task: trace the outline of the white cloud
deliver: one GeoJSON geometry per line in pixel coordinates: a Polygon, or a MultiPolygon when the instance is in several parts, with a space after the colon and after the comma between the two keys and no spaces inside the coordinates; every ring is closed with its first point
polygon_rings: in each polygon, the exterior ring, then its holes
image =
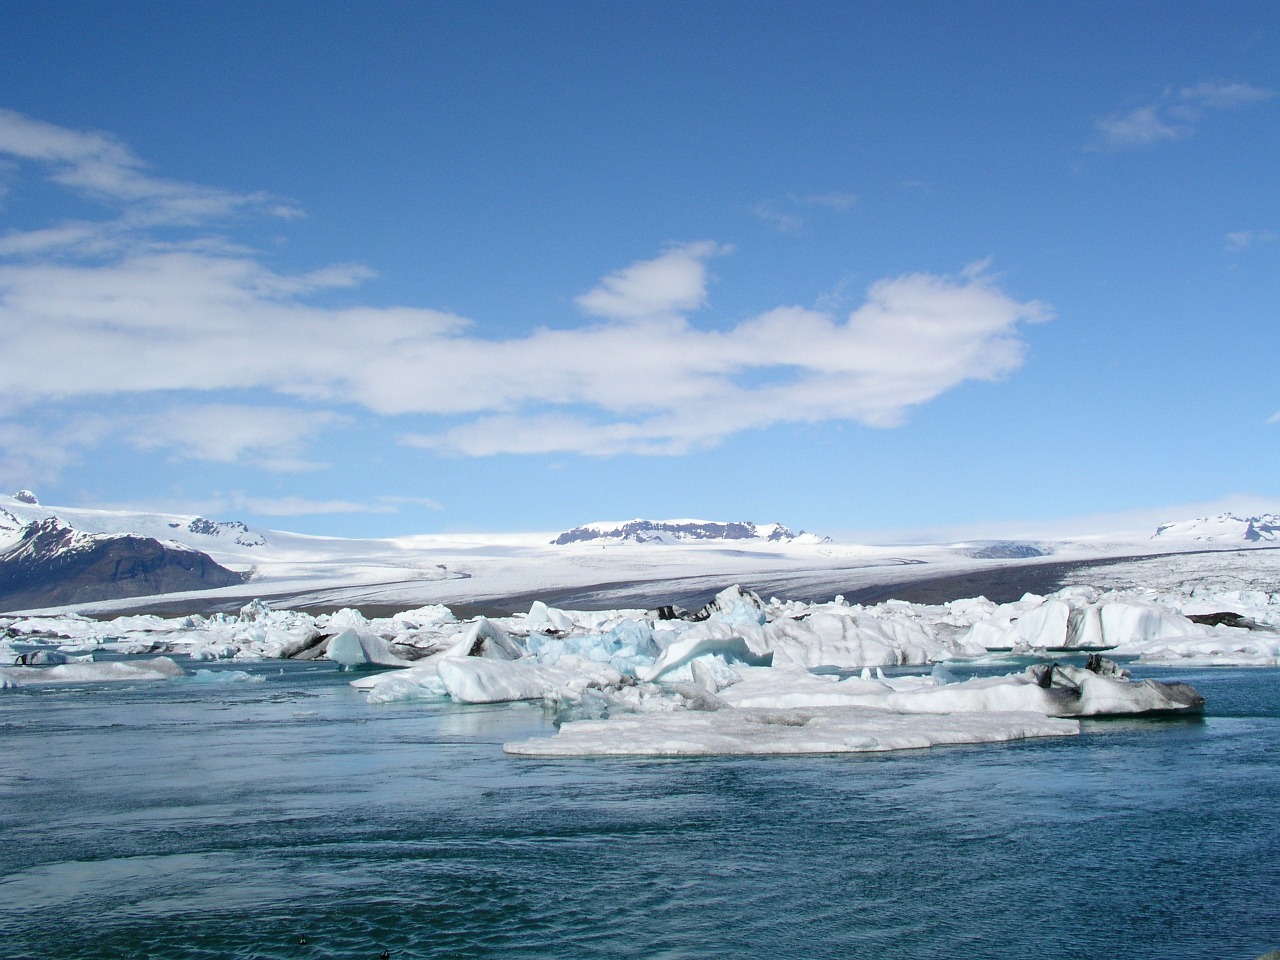
{"type": "MultiPolygon", "coordinates": [[[[161,395],[174,409],[107,423],[96,434],[188,458],[289,470],[313,466],[305,451],[325,432],[344,422],[332,408],[350,405],[378,414],[427,418],[405,428],[404,443],[464,454],[571,452],[672,454],[709,446],[736,432],[782,424],[842,420],[887,427],[901,422],[909,410],[968,380],[996,380],[1020,366],[1025,349],[1019,327],[1049,316],[1048,307],[1005,295],[980,263],[954,277],[914,273],[871,284],[864,304],[850,313],[781,306],[722,329],[699,329],[688,317],[708,302],[708,261],[731,250],[711,240],[682,244],[613,272],[575,302],[592,320],[501,339],[484,337],[463,317],[421,307],[318,307],[314,293],[354,286],[372,274],[361,265],[343,264],[292,276],[272,270],[254,253],[207,234],[165,245],[138,231],[62,225],[7,238],[9,259],[0,245],[0,355],[7,359],[0,413],[27,414],[93,398],[161,395]],[[239,390],[291,399],[290,406],[199,402],[239,390]],[[76,260],[59,254],[78,242],[76,260]]],[[[0,149],[77,174],[62,178],[122,197],[127,220],[167,190],[117,141],[0,114],[0,149]]],[[[182,188],[198,202],[202,188],[182,188]]]]}
{"type": "Polygon", "coordinates": [[[636,262],[603,278],[597,287],[576,299],[578,306],[589,315],[616,320],[633,320],[674,317],[701,307],[706,300],[706,259],[726,251],[713,242],[705,241],[673,247],[655,259],[636,262]]]}
{"type": "Polygon", "coordinates": [[[297,496],[287,496],[274,498],[247,496],[243,494],[234,494],[226,499],[230,510],[247,512],[261,516],[287,517],[298,516],[363,513],[396,513],[393,505],[381,502],[370,503],[340,499],[314,499],[297,496]]]}
{"type": "Polygon", "coordinates": [[[556,339],[551,349],[533,339],[522,344],[521,355],[560,357],[566,388],[561,400],[575,409],[492,412],[438,434],[408,434],[402,443],[475,456],[503,453],[570,452],[600,455],[623,453],[676,454],[710,446],[734,433],[786,423],[848,420],[885,428],[900,423],[910,409],[967,380],[995,380],[1019,367],[1026,347],[1016,334],[1019,323],[1046,319],[1051,313],[1043,304],[1013,301],[981,274],[954,278],[918,274],[877,282],[868,290],[866,303],[844,319],[799,307],[775,309],[724,331],[699,331],[687,325],[634,325],[607,331],[579,331],[556,339]]]}
{"type": "Polygon", "coordinates": [[[1242,230],[1230,232],[1225,235],[1225,247],[1230,252],[1238,252],[1249,248],[1257,244],[1275,242],[1280,236],[1275,231],[1267,230],[1242,230]]]}
{"type": "Polygon", "coordinates": [[[0,421],[0,489],[6,490],[41,486],[78,461],[78,444],[71,438],[59,433],[53,433],[19,422],[0,421]]]}
{"type": "Polygon", "coordinates": [[[434,510],[443,510],[445,506],[433,498],[404,496],[379,496],[378,501],[383,504],[394,505],[407,505],[423,507],[434,510]]]}
{"type": "Polygon", "coordinates": [[[246,464],[277,472],[299,472],[324,466],[303,458],[302,453],[311,439],[331,427],[348,422],[349,418],[329,411],[225,404],[209,404],[201,406],[184,406],[136,418],[124,431],[127,441],[142,449],[160,449],[180,458],[213,462],[246,464]]]}
{"type": "Polygon", "coordinates": [[[797,233],[803,228],[803,219],[795,214],[782,211],[770,204],[762,202],[751,207],[751,213],[758,218],[770,224],[782,233],[797,233]]]}
{"type": "Polygon", "coordinates": [[[1158,101],[1126,111],[1119,112],[1095,121],[1099,146],[1117,149],[1149,146],[1162,142],[1184,139],[1192,135],[1209,112],[1228,110],[1269,99],[1274,95],[1272,91],[1241,83],[1223,83],[1219,82],[1166,90],[1158,101]]]}
{"type": "Polygon", "coordinates": [[[803,228],[805,221],[798,211],[805,207],[819,207],[838,212],[845,212],[855,207],[859,201],[857,195],[842,191],[830,191],[826,193],[806,195],[788,194],[784,200],[775,202],[760,202],[751,207],[751,213],[758,218],[770,224],[783,233],[798,233],[803,228]]]}
{"type": "Polygon", "coordinates": [[[112,236],[159,226],[194,226],[221,219],[237,211],[251,209],[287,219],[301,215],[295,204],[262,192],[239,193],[155,177],[147,172],[146,165],[115,137],[101,133],[70,130],[0,108],[0,152],[13,161],[41,164],[49,180],[90,198],[113,204],[124,210],[118,218],[90,224],[82,223],[45,228],[29,234],[11,233],[0,241],[0,255],[42,252],[59,245],[74,251],[90,243],[90,253],[112,236]]]}
{"type": "Polygon", "coordinates": [[[811,195],[803,198],[803,202],[809,205],[824,207],[836,211],[845,211],[851,209],[857,205],[858,201],[857,195],[851,193],[839,191],[831,191],[823,194],[811,195]]]}
{"type": "Polygon", "coordinates": [[[283,517],[338,514],[390,514],[398,512],[398,507],[405,505],[421,506],[436,510],[444,509],[437,501],[421,497],[380,496],[371,501],[361,501],[342,499],[318,499],[292,495],[277,497],[258,497],[236,492],[205,505],[204,513],[242,512],[265,516],[283,517]]]}
{"type": "Polygon", "coordinates": [[[1190,132],[1188,128],[1174,126],[1162,120],[1156,106],[1145,106],[1125,113],[1112,115],[1095,122],[1105,144],[1116,147],[1143,146],[1167,140],[1179,139],[1190,132]]]}
{"type": "Polygon", "coordinates": [[[1265,101],[1274,95],[1273,91],[1255,87],[1244,83],[1203,83],[1193,87],[1182,88],[1177,94],[1177,100],[1193,110],[1217,110],[1232,109],[1243,105],[1265,101]]]}

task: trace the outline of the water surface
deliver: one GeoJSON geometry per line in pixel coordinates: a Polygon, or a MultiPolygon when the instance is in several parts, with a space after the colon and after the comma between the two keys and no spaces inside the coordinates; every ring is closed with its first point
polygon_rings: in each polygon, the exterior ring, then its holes
{"type": "Polygon", "coordinates": [[[1280,835],[1280,670],[1134,671],[1196,684],[1211,702],[1204,719],[1088,722],[1082,737],[863,756],[673,760],[537,760],[502,756],[501,742],[553,732],[541,706],[369,705],[329,663],[219,666],[212,675],[246,668],[262,682],[183,681],[13,690],[0,693],[0,955],[10,957],[374,958],[499,957],[792,958],[1251,958],[1280,946],[1280,835]]]}

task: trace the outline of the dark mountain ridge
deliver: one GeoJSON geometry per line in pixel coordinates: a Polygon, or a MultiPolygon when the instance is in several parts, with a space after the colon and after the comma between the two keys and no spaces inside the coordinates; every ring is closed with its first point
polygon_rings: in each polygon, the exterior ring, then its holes
{"type": "Polygon", "coordinates": [[[236,585],[245,581],[247,575],[231,571],[196,549],[132,534],[113,535],[84,533],[53,517],[24,525],[20,538],[0,555],[0,610],[16,610],[236,585]]]}

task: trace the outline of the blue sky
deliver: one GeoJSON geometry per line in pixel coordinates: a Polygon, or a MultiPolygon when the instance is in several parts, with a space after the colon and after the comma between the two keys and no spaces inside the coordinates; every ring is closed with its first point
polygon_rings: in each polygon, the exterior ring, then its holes
{"type": "Polygon", "coordinates": [[[436,531],[553,529],[630,516],[773,520],[824,532],[960,527],[1276,498],[1280,397],[1265,358],[1275,355],[1280,266],[1280,9],[1273,4],[855,4],[851,3],[191,4],[12,2],[0,14],[0,247],[0,484],[34,488],[47,503],[150,506],[315,533],[370,535],[436,531]]]}

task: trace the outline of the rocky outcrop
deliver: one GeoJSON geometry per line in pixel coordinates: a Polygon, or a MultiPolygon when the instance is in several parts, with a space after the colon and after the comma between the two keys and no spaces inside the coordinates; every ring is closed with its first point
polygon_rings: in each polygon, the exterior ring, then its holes
{"type": "Polygon", "coordinates": [[[201,552],[178,544],[135,535],[104,535],[79,532],[55,517],[27,524],[19,540],[0,556],[0,610],[15,610],[228,586],[243,583],[246,575],[226,569],[201,552]]]}
{"type": "Polygon", "coordinates": [[[967,555],[976,559],[1026,559],[1050,555],[1051,551],[1040,544],[1021,541],[992,541],[975,544],[966,551],[967,555]]]}
{"type": "Polygon", "coordinates": [[[187,525],[187,531],[192,534],[203,536],[231,539],[238,545],[246,547],[262,546],[266,541],[261,534],[253,532],[242,521],[212,521],[198,516],[187,525]]]}

